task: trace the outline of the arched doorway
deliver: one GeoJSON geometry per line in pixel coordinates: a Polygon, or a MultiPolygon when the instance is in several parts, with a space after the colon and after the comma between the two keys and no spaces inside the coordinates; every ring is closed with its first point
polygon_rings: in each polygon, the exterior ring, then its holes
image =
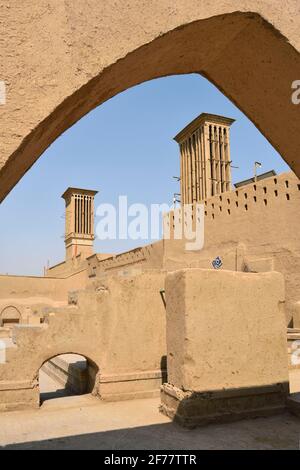
{"type": "Polygon", "coordinates": [[[83,355],[69,353],[55,356],[44,362],[39,371],[38,377],[40,392],[40,403],[42,404],[46,401],[59,398],[90,394],[94,391],[98,368],[95,364],[83,355]]]}
{"type": "MultiPolygon", "coordinates": [[[[63,54],[58,46],[53,50],[51,69],[53,74],[53,64],[57,62],[59,66],[54,80],[56,93],[45,93],[43,86],[27,90],[23,87],[21,113],[16,105],[18,96],[8,102],[0,125],[5,137],[0,159],[2,166],[0,170],[0,201],[4,198],[16,183],[54,140],[93,108],[119,93],[135,85],[151,79],[174,74],[200,73],[211,81],[245,113],[296,173],[300,176],[298,149],[299,110],[291,101],[291,86],[300,74],[300,63],[298,51],[269,23],[258,14],[236,12],[205,18],[207,14],[218,15],[216,11],[210,13],[202,11],[202,19],[196,16],[192,22],[181,20],[175,29],[167,28],[158,31],[153,35],[142,37],[138,44],[128,44],[115,55],[114,45],[100,37],[100,43],[95,49],[95,41],[99,41],[99,37],[90,36],[91,44],[83,43],[90,50],[70,63],[68,51],[63,54]],[[108,53],[107,63],[97,66],[97,56],[101,64],[101,50],[103,46],[108,53]],[[22,130],[15,131],[15,121],[23,123],[22,130]],[[93,62],[90,71],[86,71],[87,63],[93,62]],[[13,114],[17,108],[18,120],[13,114]],[[54,57],[59,53],[59,61],[54,57]]],[[[46,74],[43,67],[49,67],[47,60],[34,68],[42,82],[46,74]]],[[[79,33],[76,49],[80,50],[82,38],[79,33]]],[[[114,39],[117,51],[120,45],[116,35],[114,39]]],[[[28,58],[27,68],[30,72],[32,64],[28,58]]],[[[62,47],[63,51],[66,40],[62,39],[62,47]]],[[[19,86],[10,87],[18,91],[19,86]]],[[[78,28],[73,27],[75,36],[78,28]]],[[[92,14],[85,17],[94,18],[92,14]]]]}

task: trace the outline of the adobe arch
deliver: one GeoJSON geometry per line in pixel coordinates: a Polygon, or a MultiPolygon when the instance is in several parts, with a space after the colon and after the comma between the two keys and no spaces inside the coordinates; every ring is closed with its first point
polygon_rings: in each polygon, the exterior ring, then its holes
{"type": "Polygon", "coordinates": [[[21,317],[21,315],[19,311],[16,307],[12,306],[7,306],[1,311],[0,316],[0,327],[7,326],[12,326],[12,325],[20,323],[21,317]]]}
{"type": "Polygon", "coordinates": [[[0,202],[48,146],[63,132],[92,109],[120,92],[145,81],[163,76],[196,72],[208,78],[245,113],[278,151],[295,172],[300,176],[299,138],[300,118],[299,108],[291,102],[291,83],[300,77],[299,34],[292,24],[299,24],[300,18],[296,0],[291,0],[280,8],[267,2],[249,1],[229,1],[207,6],[206,2],[185,1],[174,10],[166,8],[168,3],[157,7],[150,1],[145,3],[145,10],[134,0],[124,10],[121,0],[114,2],[114,10],[97,2],[89,4],[89,9],[79,1],[75,6],[67,1],[54,4],[46,12],[44,2],[38,2],[31,6],[13,7],[4,12],[4,48],[10,56],[7,60],[2,52],[2,75],[8,83],[7,102],[0,116],[2,143],[0,151],[0,202]],[[31,48],[27,48],[24,37],[30,38],[31,48]],[[25,29],[24,16],[29,20],[25,29]],[[285,38],[275,27],[285,32],[285,38]],[[248,12],[250,5],[255,12],[248,12]],[[17,73],[22,66],[22,74],[17,73]]]}

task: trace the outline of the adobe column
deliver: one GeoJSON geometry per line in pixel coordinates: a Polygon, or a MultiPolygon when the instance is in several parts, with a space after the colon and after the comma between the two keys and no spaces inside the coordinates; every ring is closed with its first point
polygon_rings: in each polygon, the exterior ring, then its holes
{"type": "Polygon", "coordinates": [[[210,422],[233,420],[276,413],[285,409],[289,386],[284,305],[285,296],[283,276],[278,272],[250,273],[199,269],[195,268],[176,271],[167,275],[165,283],[168,382],[161,387],[161,411],[184,426],[192,427],[210,422]]]}

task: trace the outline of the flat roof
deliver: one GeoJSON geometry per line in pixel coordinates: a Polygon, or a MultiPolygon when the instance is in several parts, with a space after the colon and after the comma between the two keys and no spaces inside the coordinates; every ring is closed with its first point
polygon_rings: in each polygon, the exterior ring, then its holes
{"type": "Polygon", "coordinates": [[[190,134],[199,127],[199,125],[207,121],[209,121],[213,123],[227,125],[227,126],[231,126],[231,124],[235,122],[235,119],[219,115],[207,113],[202,113],[193,120],[185,127],[173,138],[176,142],[180,143],[181,140],[188,134],[190,134]]]}
{"type": "Polygon", "coordinates": [[[70,187],[60,196],[65,199],[74,193],[75,194],[80,194],[84,195],[95,196],[98,192],[98,191],[87,189],[70,187]]]}
{"type": "MultiPolygon", "coordinates": [[[[256,180],[257,181],[259,181],[269,177],[276,176],[276,172],[275,170],[271,170],[269,171],[259,175],[257,175],[256,180]]],[[[251,178],[244,180],[234,184],[235,188],[239,188],[239,187],[254,183],[255,181],[255,177],[251,177],[251,178]]]]}

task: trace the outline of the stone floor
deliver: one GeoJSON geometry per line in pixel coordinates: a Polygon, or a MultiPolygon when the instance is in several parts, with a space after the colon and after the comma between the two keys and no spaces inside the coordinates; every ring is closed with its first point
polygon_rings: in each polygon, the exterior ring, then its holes
{"type": "Polygon", "coordinates": [[[159,399],[149,399],[109,403],[102,403],[89,395],[85,396],[69,397],[46,401],[40,410],[34,411],[1,413],[0,442],[1,448],[8,449],[157,449],[299,449],[300,429],[300,420],[287,413],[267,418],[260,418],[242,421],[230,424],[212,425],[193,430],[186,430],[173,423],[158,412],[159,399]]]}
{"type": "Polygon", "coordinates": [[[1,413],[0,442],[1,448],[8,449],[120,449],[260,449],[299,449],[300,429],[300,420],[287,413],[267,418],[260,418],[228,424],[207,426],[193,430],[186,430],[173,423],[158,412],[159,399],[148,399],[110,403],[102,403],[90,396],[68,397],[46,402],[41,409],[36,411],[1,413]]]}
{"type": "Polygon", "coordinates": [[[44,371],[40,370],[39,375],[40,392],[41,402],[43,402],[46,400],[51,400],[55,398],[67,397],[74,394],[69,390],[58,383],[48,376],[44,371]]]}
{"type": "MultiPolygon", "coordinates": [[[[66,396],[64,391],[60,390],[58,398],[45,401],[39,410],[1,413],[0,440],[1,449],[107,449],[111,450],[136,449],[289,449],[299,449],[300,435],[300,419],[286,413],[267,418],[260,418],[228,424],[211,425],[193,430],[185,430],[158,412],[159,399],[155,398],[111,403],[104,403],[89,395],[79,396],[66,396]]],[[[41,376],[41,388],[49,394],[60,388],[48,376],[41,376]]],[[[300,374],[295,372],[291,378],[294,390],[296,391],[300,374]]]]}

